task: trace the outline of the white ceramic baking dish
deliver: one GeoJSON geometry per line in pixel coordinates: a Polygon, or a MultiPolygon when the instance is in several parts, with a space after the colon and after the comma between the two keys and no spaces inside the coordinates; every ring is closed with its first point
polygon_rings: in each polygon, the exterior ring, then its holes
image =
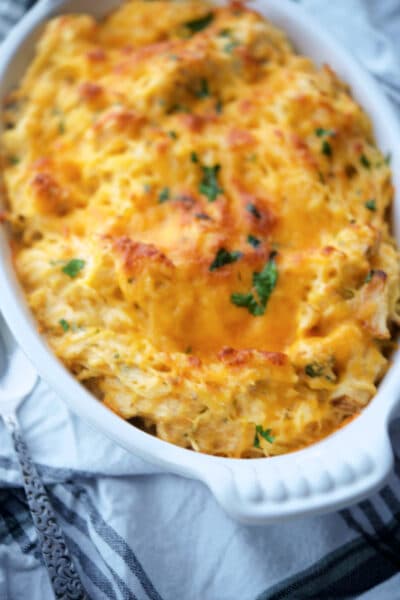
{"type": "MultiPolygon", "coordinates": [[[[382,485],[393,466],[393,455],[388,433],[389,423],[400,403],[400,351],[393,356],[393,363],[376,396],[360,416],[351,423],[323,441],[303,450],[285,456],[249,460],[220,458],[197,453],[177,447],[138,430],[112,413],[78,383],[55,357],[37,331],[33,319],[26,306],[12,267],[5,230],[0,232],[0,308],[19,343],[43,377],[65,401],[72,410],[129,451],[172,472],[204,482],[227,512],[234,518],[249,523],[265,523],[300,515],[322,513],[354,503],[382,485]]],[[[311,57],[318,63],[329,63],[352,88],[354,95],[372,118],[378,143],[383,152],[391,152],[395,186],[398,191],[393,214],[396,237],[400,243],[400,128],[394,111],[373,80],[326,32],[297,6],[287,0],[255,0],[252,4],[286,32],[299,51],[311,57]]],[[[14,29],[0,50],[0,97],[4,96],[18,82],[31,59],[41,23],[51,16],[65,12],[86,12],[101,17],[120,4],[120,0],[41,0],[14,29]]]]}

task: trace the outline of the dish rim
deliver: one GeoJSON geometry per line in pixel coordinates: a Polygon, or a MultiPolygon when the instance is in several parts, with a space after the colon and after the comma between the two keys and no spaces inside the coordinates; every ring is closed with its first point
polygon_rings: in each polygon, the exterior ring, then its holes
{"type": "MultiPolygon", "coordinates": [[[[364,497],[383,484],[393,465],[393,454],[388,434],[389,421],[399,405],[400,393],[396,389],[396,379],[400,370],[400,350],[393,354],[391,367],[370,403],[354,421],[319,442],[299,451],[275,457],[255,459],[233,459],[197,453],[171,444],[135,428],[104,406],[73,377],[56,357],[36,330],[36,324],[27,306],[13,270],[5,234],[1,227],[0,236],[0,308],[16,339],[44,379],[63,399],[72,410],[127,450],[174,473],[203,481],[211,490],[224,509],[233,517],[246,523],[265,523],[295,516],[325,512],[346,506],[364,497]]],[[[397,190],[393,212],[396,238],[400,243],[400,146],[397,151],[396,138],[400,140],[400,127],[394,109],[374,81],[334,39],[300,7],[285,0],[253,0],[250,5],[267,15],[278,27],[283,28],[303,53],[313,57],[331,55],[330,63],[340,76],[353,86],[355,98],[368,112],[375,126],[377,140],[383,151],[392,151],[393,181],[397,190]]],[[[34,32],[40,24],[52,15],[62,13],[79,5],[79,12],[97,13],[114,9],[123,0],[99,0],[94,7],[91,0],[42,0],[28,12],[3,43],[0,52],[0,96],[4,95],[12,80],[20,79],[11,70],[23,72],[23,65],[29,62],[27,54],[37,36],[34,32]]]]}

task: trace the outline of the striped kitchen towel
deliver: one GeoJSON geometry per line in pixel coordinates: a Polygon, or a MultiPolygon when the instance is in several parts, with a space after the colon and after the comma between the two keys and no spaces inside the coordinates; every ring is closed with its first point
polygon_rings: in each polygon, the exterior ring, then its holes
{"type": "Polygon", "coordinates": [[[35,3],[34,0],[9,0],[5,1],[1,0],[0,3],[0,39],[6,36],[11,27],[23,16],[26,10],[27,10],[35,3]]]}
{"type": "MultiPolygon", "coordinates": [[[[20,411],[29,447],[46,483],[54,507],[57,512],[89,597],[93,600],[337,600],[341,599],[400,600],[400,456],[396,461],[396,471],[382,490],[371,498],[338,513],[260,527],[242,526],[228,518],[202,484],[165,473],[129,454],[73,415],[42,381],[20,411]]],[[[301,0],[303,4],[354,53],[375,76],[392,99],[400,103],[400,6],[397,0],[301,0]]],[[[3,428],[0,438],[0,600],[45,600],[53,598],[48,579],[42,564],[36,536],[21,486],[21,480],[8,435],[3,428]]],[[[0,37],[28,8],[29,0],[0,0],[0,37]]],[[[400,452],[400,419],[392,425],[393,446],[400,452]]]]}

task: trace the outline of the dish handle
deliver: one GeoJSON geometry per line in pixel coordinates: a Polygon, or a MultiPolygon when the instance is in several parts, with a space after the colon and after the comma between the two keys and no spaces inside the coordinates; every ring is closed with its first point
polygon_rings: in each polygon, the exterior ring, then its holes
{"type": "Polygon", "coordinates": [[[199,477],[210,489],[219,503],[233,519],[249,524],[263,524],[293,517],[333,511],[355,503],[380,488],[392,470],[394,462],[393,453],[386,423],[368,425],[369,419],[360,418],[323,441],[298,452],[272,458],[224,461],[208,467],[199,477]]]}

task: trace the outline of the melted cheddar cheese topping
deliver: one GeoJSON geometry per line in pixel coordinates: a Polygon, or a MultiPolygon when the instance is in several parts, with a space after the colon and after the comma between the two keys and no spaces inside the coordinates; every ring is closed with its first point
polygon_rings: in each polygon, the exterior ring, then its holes
{"type": "Polygon", "coordinates": [[[389,165],[375,144],[369,119],[351,96],[349,89],[327,65],[321,68],[296,53],[283,33],[255,12],[236,2],[220,8],[198,0],[179,3],[128,1],[101,23],[86,15],[61,16],[49,22],[38,44],[36,55],[18,89],[4,103],[3,168],[8,207],[4,218],[12,224],[15,265],[29,304],[49,345],[75,376],[114,411],[165,440],[198,451],[231,457],[256,457],[293,451],[327,435],[358,413],[369,402],[388,365],[388,355],[393,345],[393,326],[399,322],[399,256],[386,219],[393,195],[389,165]]]}

